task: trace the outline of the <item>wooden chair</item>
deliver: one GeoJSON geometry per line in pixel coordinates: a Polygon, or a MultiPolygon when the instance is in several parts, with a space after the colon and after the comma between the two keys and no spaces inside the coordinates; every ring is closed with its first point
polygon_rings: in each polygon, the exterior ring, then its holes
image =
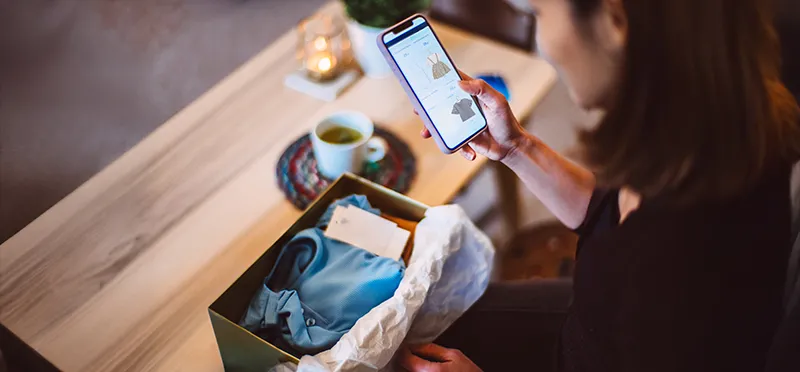
{"type": "Polygon", "coordinates": [[[541,223],[524,229],[516,233],[511,240],[498,255],[500,265],[499,270],[500,280],[505,281],[539,279],[572,278],[574,260],[576,253],[578,236],[573,231],[556,220],[541,223]]]}
{"type": "Polygon", "coordinates": [[[533,51],[535,47],[534,35],[535,21],[533,14],[516,8],[504,0],[434,0],[430,12],[431,18],[488,38],[528,51],[533,51]]]}
{"type": "MultiPolygon", "coordinates": [[[[789,372],[800,371],[800,163],[796,163],[793,170],[792,181],[793,229],[792,233],[795,240],[790,258],[785,291],[785,312],[783,321],[776,333],[768,359],[766,372],[789,372]]],[[[776,23],[782,46],[783,58],[783,80],[787,87],[800,99],[800,0],[780,0],[778,8],[776,23]]]]}

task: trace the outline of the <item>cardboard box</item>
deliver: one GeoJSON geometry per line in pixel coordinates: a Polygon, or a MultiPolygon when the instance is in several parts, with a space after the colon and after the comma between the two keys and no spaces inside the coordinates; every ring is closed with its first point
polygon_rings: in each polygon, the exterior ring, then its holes
{"type": "Polygon", "coordinates": [[[314,226],[322,215],[333,201],[352,194],[366,195],[371,205],[391,215],[413,221],[420,221],[424,216],[427,206],[403,195],[352,174],[345,174],[333,183],[273,245],[238,278],[209,308],[209,313],[220,352],[226,371],[267,371],[270,367],[285,362],[297,363],[298,359],[239,326],[238,323],[249,304],[252,297],[261,286],[265,277],[269,274],[281,250],[298,232],[314,226]]]}

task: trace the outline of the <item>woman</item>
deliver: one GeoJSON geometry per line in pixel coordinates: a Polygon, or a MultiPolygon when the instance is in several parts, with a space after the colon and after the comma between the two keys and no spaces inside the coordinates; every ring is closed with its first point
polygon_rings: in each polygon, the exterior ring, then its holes
{"type": "MultiPolygon", "coordinates": [[[[521,128],[503,97],[482,81],[466,79],[461,88],[477,97],[489,122],[489,130],[461,152],[469,160],[481,155],[506,164],[564,224],[581,234],[573,287],[575,296],[559,339],[559,370],[567,371],[762,371],[772,336],[780,320],[783,282],[790,241],[789,169],[800,153],[797,103],[779,81],[779,53],[766,0],[531,0],[537,16],[537,42],[541,54],[555,66],[576,102],[587,109],[603,109],[606,114],[597,128],[580,135],[587,170],[566,160],[521,128]]],[[[399,363],[409,371],[473,371],[479,368],[462,352],[432,344],[409,347],[400,354],[399,363]]],[[[460,337],[464,344],[484,342],[487,355],[472,355],[484,361],[516,330],[498,327],[494,333],[460,337]]],[[[515,360],[519,369],[538,364],[529,355],[501,356],[515,360]]],[[[527,315],[519,312],[517,317],[486,317],[487,325],[508,318],[524,323],[527,315]]],[[[470,328],[458,322],[453,328],[470,328]]],[[[484,363],[487,370],[497,365],[484,363]]]]}

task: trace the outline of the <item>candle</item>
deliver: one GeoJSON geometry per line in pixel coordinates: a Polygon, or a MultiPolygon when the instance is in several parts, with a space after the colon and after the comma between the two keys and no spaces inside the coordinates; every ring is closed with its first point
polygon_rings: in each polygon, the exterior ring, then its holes
{"type": "Polygon", "coordinates": [[[341,19],[328,15],[318,15],[303,21],[298,25],[299,42],[298,47],[298,58],[300,62],[300,66],[305,73],[308,79],[320,82],[334,80],[350,61],[343,54],[343,47],[346,37],[343,32],[343,24],[341,19]]]}
{"type": "Polygon", "coordinates": [[[306,66],[309,76],[318,80],[325,80],[332,77],[336,66],[336,58],[331,53],[325,52],[320,52],[310,56],[307,61],[306,66]]]}
{"type": "Polygon", "coordinates": [[[317,64],[319,71],[323,72],[327,72],[332,67],[332,63],[330,58],[328,57],[322,57],[317,64]]]}
{"type": "Polygon", "coordinates": [[[325,37],[320,36],[319,38],[318,36],[314,42],[314,45],[315,49],[319,51],[323,51],[327,49],[328,45],[328,43],[325,37]]]}

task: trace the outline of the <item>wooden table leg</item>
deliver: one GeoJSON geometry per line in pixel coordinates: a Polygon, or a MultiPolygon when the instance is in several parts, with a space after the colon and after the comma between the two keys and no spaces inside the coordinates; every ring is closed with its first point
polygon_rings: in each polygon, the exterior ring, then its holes
{"type": "Polygon", "coordinates": [[[516,174],[500,162],[492,162],[494,167],[495,175],[499,192],[499,206],[503,221],[509,237],[513,236],[520,227],[521,214],[520,216],[521,207],[520,202],[518,180],[516,174]]]}

